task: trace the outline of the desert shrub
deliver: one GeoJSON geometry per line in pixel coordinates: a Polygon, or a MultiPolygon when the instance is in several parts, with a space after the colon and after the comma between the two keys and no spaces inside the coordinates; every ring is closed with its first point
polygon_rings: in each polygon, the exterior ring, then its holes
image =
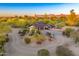
{"type": "Polygon", "coordinates": [[[5,49],[4,51],[3,45],[0,49],[0,56],[3,56],[5,53],[5,49]]]}
{"type": "Polygon", "coordinates": [[[24,36],[25,35],[27,30],[25,29],[20,31],[19,30],[19,34],[22,36],[24,36]]]}
{"type": "Polygon", "coordinates": [[[54,37],[54,33],[52,38],[52,36],[50,32],[48,32],[45,34],[49,37],[49,41],[53,41],[52,40],[54,37]]]}
{"type": "Polygon", "coordinates": [[[2,45],[3,46],[6,42],[5,38],[4,41],[2,38],[0,41],[0,45],[2,45]]]}
{"type": "Polygon", "coordinates": [[[29,35],[31,36],[35,34],[41,34],[41,31],[37,29],[33,30],[32,29],[29,35]]]}
{"type": "Polygon", "coordinates": [[[49,56],[50,55],[49,51],[45,49],[42,49],[38,51],[37,55],[40,56],[49,56]]]}
{"type": "Polygon", "coordinates": [[[41,31],[37,29],[36,32],[36,33],[41,34],[41,31]]]}
{"type": "Polygon", "coordinates": [[[49,32],[46,33],[47,36],[51,36],[51,33],[49,32]]]}
{"type": "Polygon", "coordinates": [[[6,39],[6,42],[10,41],[9,40],[8,36],[6,39]]]}
{"type": "Polygon", "coordinates": [[[18,34],[21,34],[22,32],[23,31],[19,31],[18,34]]]}
{"type": "Polygon", "coordinates": [[[60,29],[64,26],[60,25],[57,25],[56,29],[57,28],[60,29]]]}
{"type": "Polygon", "coordinates": [[[41,34],[36,34],[33,36],[37,44],[41,44],[45,39],[46,41],[46,36],[41,34]]]}
{"type": "Polygon", "coordinates": [[[23,33],[24,36],[26,33],[26,29],[24,29],[22,33],[23,33]]]}
{"type": "Polygon", "coordinates": [[[66,24],[62,22],[62,23],[57,24],[56,27],[56,28],[60,29],[65,26],[66,26],[66,24]]]}
{"type": "Polygon", "coordinates": [[[45,30],[49,30],[49,28],[47,27],[45,27],[45,30]]]}
{"type": "Polygon", "coordinates": [[[71,38],[76,42],[74,43],[79,43],[79,31],[75,31],[71,33],[71,38]]]}
{"type": "Polygon", "coordinates": [[[51,38],[52,38],[52,34],[49,32],[46,33],[46,35],[51,38]]]}
{"type": "Polygon", "coordinates": [[[26,44],[29,44],[31,41],[32,40],[28,37],[27,36],[24,40],[26,44]]]}
{"type": "Polygon", "coordinates": [[[79,37],[76,37],[75,39],[75,43],[79,43],[79,37]]]}
{"type": "Polygon", "coordinates": [[[34,35],[35,31],[33,30],[29,33],[29,37],[30,36],[34,35]]]}
{"type": "Polygon", "coordinates": [[[79,26],[79,21],[77,21],[75,26],[79,26]]]}
{"type": "Polygon", "coordinates": [[[8,34],[4,35],[7,37],[5,39],[7,43],[9,40],[8,34]]]}
{"type": "Polygon", "coordinates": [[[72,51],[67,48],[62,46],[58,46],[56,49],[56,54],[59,56],[73,56],[73,55],[72,51]]]}
{"type": "Polygon", "coordinates": [[[6,36],[4,35],[0,35],[0,45],[4,45],[6,42],[6,38],[5,40],[6,36]]]}
{"type": "Polygon", "coordinates": [[[65,36],[70,37],[70,33],[74,31],[74,29],[68,28],[67,28],[63,31],[63,35],[67,35],[65,36]]]}

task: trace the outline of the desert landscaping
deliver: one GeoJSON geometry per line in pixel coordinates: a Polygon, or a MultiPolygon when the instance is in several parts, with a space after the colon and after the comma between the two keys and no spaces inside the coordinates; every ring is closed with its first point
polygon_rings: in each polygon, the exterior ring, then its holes
{"type": "Polygon", "coordinates": [[[79,51],[78,53],[79,47],[79,15],[75,15],[77,14],[73,11],[75,10],[74,9],[70,10],[70,14],[68,15],[61,14],[59,15],[52,15],[54,14],[48,15],[49,14],[42,15],[38,15],[30,16],[26,15],[22,16],[4,17],[0,17],[0,55],[3,56],[79,56],[79,51]]]}

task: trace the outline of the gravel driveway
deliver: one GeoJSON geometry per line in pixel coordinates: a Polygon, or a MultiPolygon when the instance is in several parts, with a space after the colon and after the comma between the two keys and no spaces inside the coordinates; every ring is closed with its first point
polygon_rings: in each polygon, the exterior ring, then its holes
{"type": "MultiPolygon", "coordinates": [[[[9,33],[9,36],[10,40],[6,45],[5,47],[6,51],[6,56],[36,56],[37,55],[37,51],[40,49],[44,49],[42,48],[47,49],[49,50],[51,55],[55,56],[56,55],[55,52],[57,46],[65,44],[69,44],[69,47],[67,47],[73,51],[75,55],[79,55],[78,51],[79,49],[79,47],[76,47],[76,46],[70,38],[67,38],[63,36],[62,35],[61,31],[51,31],[53,30],[49,31],[49,32],[53,33],[55,36],[55,40],[54,40],[51,42],[45,41],[43,44],[39,45],[38,45],[34,43],[29,44],[25,44],[25,42],[23,40],[23,38],[22,40],[18,33],[19,30],[21,30],[17,28],[13,28],[11,33],[9,33]]],[[[43,31],[44,33],[48,31],[43,31]]]]}

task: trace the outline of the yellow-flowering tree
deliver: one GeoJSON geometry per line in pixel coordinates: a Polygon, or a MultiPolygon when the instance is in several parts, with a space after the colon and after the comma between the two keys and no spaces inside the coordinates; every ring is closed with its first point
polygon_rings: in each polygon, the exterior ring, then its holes
{"type": "Polygon", "coordinates": [[[69,15],[66,23],[69,25],[73,26],[74,24],[75,26],[76,20],[76,15],[73,9],[70,11],[70,15],[69,15]]]}

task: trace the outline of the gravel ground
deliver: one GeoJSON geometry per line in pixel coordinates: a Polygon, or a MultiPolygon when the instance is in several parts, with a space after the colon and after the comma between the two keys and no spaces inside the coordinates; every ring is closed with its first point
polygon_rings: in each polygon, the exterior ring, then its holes
{"type": "Polygon", "coordinates": [[[38,45],[34,43],[28,44],[29,45],[25,44],[25,42],[23,40],[23,38],[22,40],[18,33],[18,32],[20,29],[15,28],[17,29],[13,28],[11,33],[9,33],[9,36],[10,40],[5,46],[6,52],[6,56],[36,56],[37,55],[37,51],[44,48],[44,49],[48,49],[50,52],[51,56],[55,56],[56,55],[55,52],[57,46],[62,45],[68,44],[68,46],[67,47],[72,50],[75,55],[79,55],[79,51],[77,50],[79,50],[79,46],[74,44],[73,40],[69,38],[62,36],[62,32],[61,31],[53,30],[54,31],[50,30],[51,31],[47,30],[43,31],[43,33],[47,32],[48,31],[54,34],[55,38],[53,41],[49,42],[50,41],[45,41],[43,44],[39,45],[38,45]]]}

